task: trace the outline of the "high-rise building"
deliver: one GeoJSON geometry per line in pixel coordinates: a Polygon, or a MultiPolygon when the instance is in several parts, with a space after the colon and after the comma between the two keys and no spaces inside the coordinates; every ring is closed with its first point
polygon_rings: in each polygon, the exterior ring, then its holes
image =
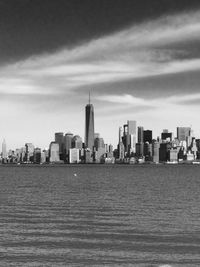
{"type": "Polygon", "coordinates": [[[7,157],[7,152],[6,143],[5,139],[3,139],[2,146],[2,159],[6,159],[7,157]]]}
{"type": "Polygon", "coordinates": [[[64,139],[63,132],[58,132],[56,133],[55,134],[55,142],[59,144],[59,152],[61,158],[63,153],[64,147],[64,139]]]}
{"type": "Polygon", "coordinates": [[[153,157],[153,161],[154,163],[158,163],[159,161],[159,153],[160,143],[158,141],[154,141],[156,142],[153,142],[152,147],[153,157]]]}
{"type": "Polygon", "coordinates": [[[143,134],[144,143],[148,142],[150,145],[152,142],[152,131],[150,130],[145,130],[144,129],[143,134]]]}
{"type": "Polygon", "coordinates": [[[177,127],[177,137],[179,141],[186,141],[188,136],[190,136],[191,130],[191,128],[189,127],[177,127]]]}
{"type": "Polygon", "coordinates": [[[72,139],[72,148],[76,148],[80,150],[82,149],[83,145],[82,139],[79,135],[75,135],[72,139]]]}
{"type": "Polygon", "coordinates": [[[64,153],[68,158],[69,154],[69,149],[72,148],[72,144],[73,134],[69,132],[65,134],[64,141],[64,153]]]}
{"type": "Polygon", "coordinates": [[[59,144],[55,142],[51,142],[50,145],[49,150],[50,162],[56,162],[60,161],[59,152],[59,144]]]}
{"type": "Polygon", "coordinates": [[[143,143],[144,141],[143,133],[144,129],[142,126],[139,126],[138,129],[138,143],[143,143]]]}
{"type": "Polygon", "coordinates": [[[172,141],[172,133],[168,132],[167,128],[166,130],[165,128],[161,134],[161,140],[164,141],[172,141]]]}
{"type": "Polygon", "coordinates": [[[136,121],[127,121],[127,124],[124,125],[124,129],[123,142],[125,147],[125,151],[128,156],[132,155],[130,154],[136,152],[136,121]]]}
{"type": "Polygon", "coordinates": [[[80,159],[79,154],[80,154],[80,150],[77,148],[70,148],[69,153],[69,163],[79,163],[80,159]]]}
{"type": "Polygon", "coordinates": [[[177,162],[178,160],[178,152],[177,148],[171,148],[169,151],[169,161],[172,162],[177,162]]]}
{"type": "Polygon", "coordinates": [[[25,146],[26,150],[25,155],[25,161],[28,162],[33,162],[34,149],[34,145],[31,143],[26,143],[25,146]]]}
{"type": "Polygon", "coordinates": [[[100,147],[100,149],[104,149],[105,151],[105,147],[104,140],[103,138],[99,136],[100,137],[95,138],[94,142],[94,146],[96,150],[97,151],[100,147]]]}
{"type": "Polygon", "coordinates": [[[89,96],[89,104],[86,105],[85,110],[85,147],[89,149],[90,149],[91,153],[93,151],[94,143],[94,108],[92,104],[90,102],[90,94],[89,96]]]}
{"type": "Polygon", "coordinates": [[[135,153],[136,151],[136,121],[129,121],[127,122],[128,126],[128,135],[127,142],[128,148],[130,151],[131,152],[135,153]]]}
{"type": "Polygon", "coordinates": [[[34,163],[39,163],[37,164],[41,163],[41,149],[39,148],[35,148],[34,151],[34,163]]]}
{"type": "Polygon", "coordinates": [[[136,143],[136,156],[139,158],[143,157],[144,153],[144,143],[136,143]]]}
{"type": "Polygon", "coordinates": [[[119,160],[123,161],[122,160],[124,159],[124,145],[122,141],[123,133],[122,127],[119,127],[119,136],[118,151],[118,156],[119,160]]]}
{"type": "Polygon", "coordinates": [[[45,163],[47,158],[45,152],[43,150],[41,153],[41,162],[39,163],[45,163]]]}
{"type": "Polygon", "coordinates": [[[160,144],[159,153],[159,161],[161,162],[165,162],[169,160],[169,152],[171,148],[171,147],[170,143],[162,143],[160,144]]]}
{"type": "Polygon", "coordinates": [[[96,163],[100,163],[105,154],[105,150],[106,150],[104,142],[104,139],[101,137],[99,136],[101,135],[96,133],[95,136],[96,137],[94,141],[94,162],[96,163]]]}
{"type": "Polygon", "coordinates": [[[191,152],[194,154],[195,160],[197,158],[197,154],[198,148],[197,147],[196,140],[193,136],[192,141],[190,148],[191,152]]]}
{"type": "Polygon", "coordinates": [[[152,153],[153,155],[152,150],[152,144],[148,143],[150,142],[145,142],[144,145],[144,151],[145,161],[152,161],[152,153]]]}

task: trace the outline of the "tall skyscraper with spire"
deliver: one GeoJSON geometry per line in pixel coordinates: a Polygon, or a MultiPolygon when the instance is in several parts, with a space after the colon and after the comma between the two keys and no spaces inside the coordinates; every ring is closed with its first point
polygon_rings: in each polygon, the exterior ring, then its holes
{"type": "Polygon", "coordinates": [[[89,103],[86,105],[85,110],[85,147],[90,149],[90,151],[93,151],[94,141],[94,108],[92,104],[90,102],[90,92],[89,95],[89,103]]]}

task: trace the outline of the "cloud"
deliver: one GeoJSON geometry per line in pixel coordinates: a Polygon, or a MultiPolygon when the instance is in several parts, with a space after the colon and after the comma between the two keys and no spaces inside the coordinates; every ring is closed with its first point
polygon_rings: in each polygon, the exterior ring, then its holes
{"type": "Polygon", "coordinates": [[[200,59],[189,58],[191,52],[187,44],[191,40],[200,42],[200,12],[193,12],[188,14],[181,14],[167,17],[137,25],[105,37],[100,38],[81,45],[70,50],[66,48],[51,54],[44,54],[33,57],[5,66],[1,66],[0,71],[1,76],[0,83],[0,93],[10,93],[45,94],[69,93],[75,89],[86,85],[90,86],[107,82],[120,81],[138,78],[163,75],[173,73],[200,70],[200,59]],[[181,49],[178,48],[180,43],[181,49]]]}
{"type": "MultiPolygon", "coordinates": [[[[148,108],[146,107],[153,108],[161,108],[166,107],[164,108],[176,107],[180,105],[190,104],[190,102],[193,106],[195,102],[198,103],[200,102],[200,93],[196,93],[198,94],[192,94],[182,95],[176,96],[178,95],[173,95],[169,97],[152,99],[148,99],[136,97],[132,95],[127,94],[119,95],[103,95],[96,97],[97,100],[107,102],[126,105],[126,107],[131,106],[143,108],[148,108]]],[[[138,111],[143,111],[141,110],[140,110],[138,111]]]]}

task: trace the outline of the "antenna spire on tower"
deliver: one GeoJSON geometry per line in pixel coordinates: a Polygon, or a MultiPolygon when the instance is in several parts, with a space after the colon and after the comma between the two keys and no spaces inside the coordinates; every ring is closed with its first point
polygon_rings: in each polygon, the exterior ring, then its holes
{"type": "Polygon", "coordinates": [[[90,103],[90,90],[89,92],[89,105],[90,103]]]}

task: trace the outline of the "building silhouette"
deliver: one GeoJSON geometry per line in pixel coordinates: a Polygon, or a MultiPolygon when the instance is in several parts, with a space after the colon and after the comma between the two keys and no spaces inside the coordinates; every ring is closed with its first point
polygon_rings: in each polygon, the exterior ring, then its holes
{"type": "Polygon", "coordinates": [[[69,162],[69,151],[72,147],[72,143],[73,135],[71,132],[69,132],[65,134],[64,141],[64,156],[65,154],[64,158],[66,162],[69,162]]]}
{"type": "Polygon", "coordinates": [[[90,102],[90,93],[89,96],[89,103],[86,105],[85,110],[85,148],[90,149],[91,153],[93,151],[94,143],[94,108],[92,104],[90,102]]]}
{"type": "Polygon", "coordinates": [[[143,131],[144,133],[144,128],[141,126],[139,126],[138,129],[138,143],[143,143],[144,142],[143,131]]]}
{"type": "Polygon", "coordinates": [[[75,135],[74,137],[73,135],[72,142],[72,148],[75,148],[81,150],[83,148],[83,144],[82,139],[79,135],[75,135]]]}
{"type": "Polygon", "coordinates": [[[152,142],[152,131],[150,130],[144,130],[143,133],[143,141],[144,143],[148,142],[150,145],[152,142]]]}
{"type": "Polygon", "coordinates": [[[55,142],[51,142],[50,144],[49,151],[50,162],[56,162],[60,161],[59,152],[59,144],[55,142]]]}
{"type": "Polygon", "coordinates": [[[34,145],[31,143],[26,143],[25,146],[25,161],[28,162],[33,162],[34,150],[34,145]]]}
{"type": "Polygon", "coordinates": [[[136,121],[132,121],[128,120],[127,122],[128,123],[123,126],[124,128],[123,142],[125,147],[125,152],[127,156],[131,155],[131,154],[136,152],[136,121]]]}
{"type": "Polygon", "coordinates": [[[62,159],[64,150],[64,137],[63,132],[59,132],[55,133],[55,142],[59,144],[59,151],[60,159],[62,159]]]}
{"type": "Polygon", "coordinates": [[[179,141],[186,141],[187,137],[189,137],[191,132],[191,128],[189,127],[177,127],[177,137],[179,141]]]}
{"type": "Polygon", "coordinates": [[[164,141],[168,141],[166,140],[171,141],[172,141],[172,134],[170,131],[169,133],[167,129],[164,129],[162,133],[161,134],[161,140],[164,141]]]}
{"type": "Polygon", "coordinates": [[[2,158],[4,161],[7,157],[7,152],[6,143],[5,139],[3,139],[2,146],[2,158]]]}
{"type": "Polygon", "coordinates": [[[118,159],[121,161],[123,161],[124,157],[124,151],[123,136],[123,131],[122,127],[119,127],[119,136],[118,151],[118,159]]]}

